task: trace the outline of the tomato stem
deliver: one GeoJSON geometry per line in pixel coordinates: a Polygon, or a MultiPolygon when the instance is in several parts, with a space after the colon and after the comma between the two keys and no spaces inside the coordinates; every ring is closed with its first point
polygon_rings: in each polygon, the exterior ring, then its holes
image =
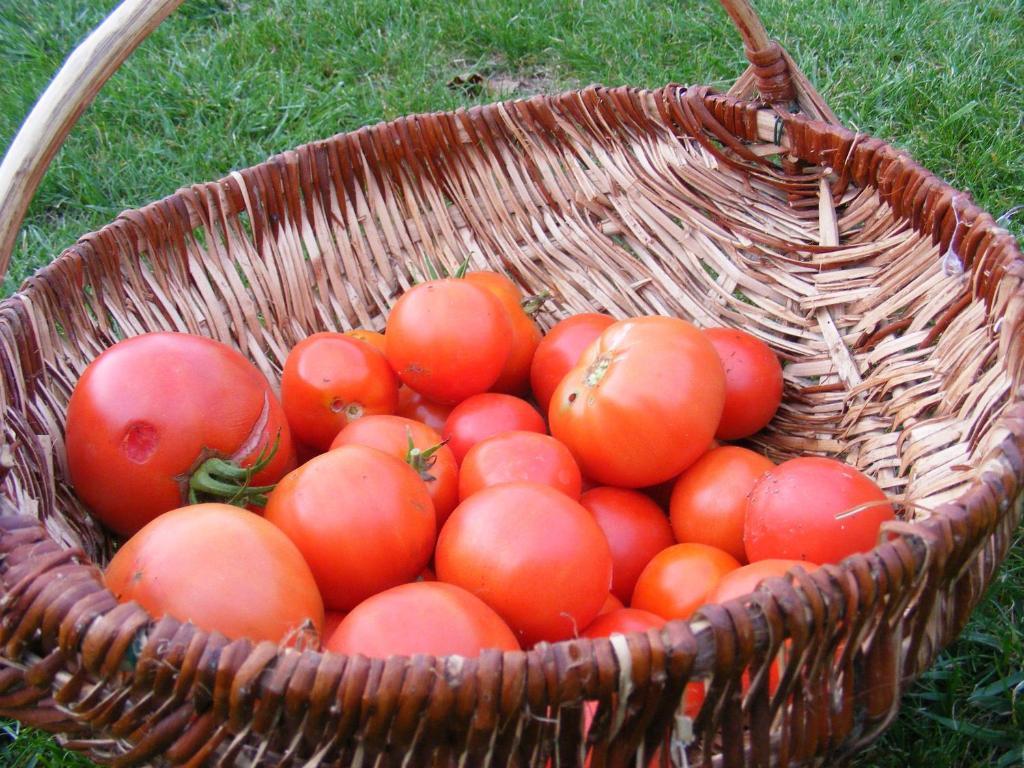
{"type": "Polygon", "coordinates": [[[523,310],[531,318],[536,316],[545,302],[552,298],[552,294],[546,289],[537,294],[524,297],[520,303],[523,310]]]}
{"type": "Polygon", "coordinates": [[[419,475],[426,482],[433,481],[437,479],[429,471],[437,461],[436,452],[449,441],[444,440],[426,449],[418,449],[414,444],[411,429],[407,428],[408,447],[405,460],[419,475]]]}
{"type": "Polygon", "coordinates": [[[231,460],[214,457],[205,460],[189,477],[188,503],[196,504],[208,501],[216,501],[242,507],[250,505],[263,506],[267,503],[267,495],[275,488],[276,484],[257,486],[251,485],[253,477],[268,466],[278,450],[280,442],[280,432],[273,445],[262,449],[255,462],[250,466],[244,467],[231,460]]]}

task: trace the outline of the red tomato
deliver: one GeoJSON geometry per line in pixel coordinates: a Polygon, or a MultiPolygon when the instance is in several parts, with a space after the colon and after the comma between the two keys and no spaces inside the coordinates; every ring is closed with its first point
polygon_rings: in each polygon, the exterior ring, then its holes
{"type": "Polygon", "coordinates": [[[115,554],[105,571],[105,584],[120,602],[136,601],[156,619],[168,616],[191,622],[208,631],[217,631],[231,639],[247,638],[285,644],[306,631],[318,636],[324,622],[324,607],[313,576],[298,549],[285,535],[262,517],[226,504],[210,503],[184,507],[164,513],[131,537],[115,554]]]}
{"type": "Polygon", "coordinates": [[[872,549],[877,542],[881,523],[894,519],[894,511],[882,490],[868,477],[853,467],[833,459],[818,457],[800,457],[782,463],[760,478],[751,492],[744,530],[744,542],[749,561],[776,558],[804,560],[816,563],[837,563],[848,555],[872,549]]]}
{"type": "Polygon", "coordinates": [[[590,514],[573,499],[547,486],[534,483],[511,483],[482,490],[460,504],[440,532],[435,557],[438,579],[468,589],[499,613],[526,649],[540,641],[554,641],[571,638],[594,618],[607,596],[613,567],[606,539],[590,514]]]}
{"type": "Polygon", "coordinates": [[[623,602],[610,592],[599,610],[598,616],[604,615],[610,612],[624,608],[623,602]]]}
{"type": "Polygon", "coordinates": [[[531,365],[533,357],[542,336],[540,329],[534,321],[524,310],[521,303],[523,296],[519,288],[508,278],[498,273],[489,271],[473,271],[466,274],[464,279],[488,290],[498,298],[508,313],[512,328],[512,349],[501,373],[491,389],[496,392],[523,395],[529,390],[531,365]]]}
{"type": "Polygon", "coordinates": [[[631,608],[624,608],[600,615],[593,621],[580,633],[581,637],[596,638],[609,636],[614,633],[627,634],[634,632],[645,632],[650,629],[655,629],[664,625],[666,620],[660,616],[647,611],[631,608]]]}
{"type": "Polygon", "coordinates": [[[745,596],[755,591],[758,586],[763,580],[773,577],[783,577],[793,566],[800,566],[809,571],[814,570],[818,566],[804,561],[779,559],[766,559],[743,566],[724,575],[707,597],[706,603],[722,603],[732,599],[745,596]]]}
{"type": "Polygon", "coordinates": [[[444,427],[447,418],[453,408],[453,405],[438,403],[427,399],[419,393],[407,386],[401,385],[399,389],[399,401],[396,414],[422,423],[440,433],[444,427]]]}
{"type": "Polygon", "coordinates": [[[365,417],[345,427],[334,439],[330,446],[331,450],[346,445],[363,445],[383,451],[409,464],[425,483],[434,506],[438,530],[459,502],[459,471],[454,457],[448,447],[442,444],[441,436],[428,426],[399,416],[382,415],[365,417]]]}
{"type": "Polygon", "coordinates": [[[576,365],[582,354],[615,319],[606,315],[593,313],[585,313],[569,317],[559,322],[543,337],[538,345],[531,364],[530,378],[533,394],[543,413],[547,414],[552,395],[564,376],[576,365]]]}
{"type": "Polygon", "coordinates": [[[493,435],[512,430],[529,431],[545,434],[547,430],[543,418],[534,407],[524,400],[507,394],[483,393],[466,399],[452,409],[441,432],[460,464],[467,452],[477,443],[493,435]]]}
{"type": "Polygon", "coordinates": [[[725,373],[726,400],[716,437],[725,440],[739,439],[754,434],[768,424],[778,409],[782,399],[783,387],[782,369],[777,357],[768,345],[746,332],[731,328],[711,328],[703,331],[715,348],[722,362],[725,373]]]}
{"type": "Polygon", "coordinates": [[[461,279],[441,279],[415,285],[398,299],[391,311],[386,330],[387,359],[402,381],[431,400],[453,404],[490,388],[501,373],[512,347],[511,322],[501,302],[487,290],[461,279]]]}
{"type": "Polygon", "coordinates": [[[743,534],[748,497],[758,479],[775,465],[767,458],[748,449],[736,446],[724,446],[706,453],[680,475],[673,488],[670,503],[671,527],[677,541],[707,544],[726,551],[740,562],[746,562],[743,534]]]}
{"type": "Polygon", "coordinates": [[[293,436],[316,449],[326,450],[335,436],[348,424],[364,416],[395,413],[398,401],[398,380],[385,358],[369,345],[342,334],[324,332],[311,335],[294,346],[285,361],[281,383],[282,402],[293,436]]]}
{"type": "Polygon", "coordinates": [[[361,445],[345,445],[321,455],[286,476],[271,495],[266,508],[266,518],[281,529],[299,548],[313,572],[326,606],[332,610],[349,610],[371,595],[415,578],[429,562],[435,540],[436,520],[429,493],[416,472],[404,462],[381,451],[361,445]]]}
{"type": "Polygon", "coordinates": [[[466,657],[476,657],[485,649],[519,650],[520,646],[509,627],[496,612],[471,593],[457,586],[439,582],[415,582],[394,587],[369,598],[353,609],[326,643],[325,650],[349,655],[360,654],[373,658],[387,658],[393,655],[411,656],[417,654],[440,656],[455,654],[466,657]]]}
{"type": "Polygon", "coordinates": [[[580,503],[591,512],[607,537],[613,560],[613,579],[611,593],[624,602],[630,600],[637,579],[648,562],[659,552],[675,543],[670,524],[663,511],[646,496],[636,491],[607,487],[598,487],[588,491],[581,496],[580,503]]]}
{"type": "Polygon", "coordinates": [[[263,375],[236,350],[212,339],[181,333],[144,334],[118,342],[98,356],[84,371],[69,400],[66,427],[66,452],[71,481],[77,494],[106,526],[122,536],[132,535],[159,514],[190,503],[190,482],[201,487],[196,500],[215,500],[209,474],[218,482],[240,483],[240,477],[228,464],[206,461],[211,458],[249,467],[278,446],[267,464],[250,479],[253,487],[274,483],[295,466],[295,455],[284,411],[263,375]]]}
{"type": "Polygon", "coordinates": [[[724,378],[720,361],[713,347],[696,327],[680,319],[664,317],[646,317],[614,323],[584,354],[576,367],[565,376],[550,402],[549,423],[552,435],[568,445],[585,475],[606,485],[631,488],[653,485],[677,475],[704,453],[715,432],[724,402],[724,378]]]}
{"type": "Polygon", "coordinates": [[[341,622],[349,613],[340,611],[325,611],[321,646],[326,646],[326,642],[330,638],[341,622]]]}
{"type": "Polygon", "coordinates": [[[383,355],[386,355],[385,335],[379,332],[361,329],[356,329],[345,332],[346,336],[353,338],[370,345],[383,355]]]}
{"type": "MultiPolygon", "coordinates": [[[[672,491],[679,476],[677,476],[656,485],[646,487],[640,490],[648,496],[660,507],[667,513],[670,508],[670,503],[672,491]]],[[[709,443],[705,452],[702,457],[711,451],[722,446],[717,440],[713,440],[709,443]]]]}
{"type": "Polygon", "coordinates": [[[574,499],[580,499],[581,475],[573,456],[565,446],[551,436],[523,431],[502,432],[478,443],[467,453],[459,472],[459,499],[463,501],[484,488],[510,482],[528,482],[546,484],[574,499]]]}
{"type": "Polygon", "coordinates": [[[739,562],[726,552],[703,544],[676,544],[655,556],[648,564],[638,578],[631,603],[631,607],[649,611],[668,619],[685,619],[690,617],[696,609],[707,602],[707,597],[724,575],[740,567],[739,562]]]}

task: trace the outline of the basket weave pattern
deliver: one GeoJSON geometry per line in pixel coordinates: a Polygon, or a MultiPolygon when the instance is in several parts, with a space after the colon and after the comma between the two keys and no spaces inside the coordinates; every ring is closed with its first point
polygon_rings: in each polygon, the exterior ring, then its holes
{"type": "Polygon", "coordinates": [[[878,735],[896,711],[900,691],[962,627],[1003,556],[1021,512],[1012,502],[1024,474],[1024,263],[1013,239],[970,201],[885,143],[825,122],[779,113],[771,139],[765,138],[763,104],[671,85],[657,91],[600,88],[394,121],[299,148],[213,183],[192,186],[87,235],[0,306],[3,449],[2,588],[0,713],[71,736],[71,746],[118,765],[449,765],[574,765],[591,748],[591,766],[623,765],[636,750],[724,766],[814,763],[841,758],[878,735]],[[676,314],[702,325],[739,325],[765,339],[785,361],[786,404],[756,445],[778,460],[800,453],[836,454],[869,473],[901,503],[903,521],[890,525],[886,544],[838,565],[767,582],[752,598],[704,608],[694,620],[615,640],[582,640],[472,659],[419,657],[381,661],[281,650],[268,643],[232,642],[169,618],[154,623],[137,605],[116,605],[95,565],[107,559],[113,542],[81,506],[66,483],[62,427],[70,390],[88,361],[122,336],[167,329],[207,335],[236,346],[275,382],[289,347],[317,329],[382,328],[388,307],[419,276],[426,260],[506,270],[530,293],[548,289],[555,297],[542,325],[575,311],[676,314]],[[688,679],[711,681],[693,742],[676,710],[688,679]],[[586,744],[581,740],[585,698],[600,701],[586,744]],[[784,656],[778,690],[767,685],[770,664],[784,656]],[[746,668],[754,682],[744,694],[739,677],[746,668]]]}

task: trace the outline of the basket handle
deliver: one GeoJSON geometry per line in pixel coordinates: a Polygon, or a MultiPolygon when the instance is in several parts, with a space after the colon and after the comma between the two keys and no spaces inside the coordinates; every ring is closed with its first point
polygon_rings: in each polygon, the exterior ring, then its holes
{"type": "MultiPolygon", "coordinates": [[[[125,0],[73,51],[31,111],[14,138],[0,167],[0,280],[6,275],[17,236],[30,202],[49,165],[73,126],[104,84],[130,54],[184,0],[125,0]]],[[[750,98],[755,87],[767,103],[789,104],[795,101],[810,115],[838,122],[810,83],[783,49],[769,38],[761,21],[748,0],[720,0],[743,38],[747,58],[752,64],[729,93],[750,98]]]]}

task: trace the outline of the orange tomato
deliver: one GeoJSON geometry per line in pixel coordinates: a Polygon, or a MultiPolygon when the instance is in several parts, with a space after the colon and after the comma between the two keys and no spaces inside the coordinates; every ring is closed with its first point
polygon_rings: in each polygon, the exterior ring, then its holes
{"type": "Polygon", "coordinates": [[[630,607],[648,611],[669,619],[685,619],[690,617],[698,607],[708,602],[707,597],[726,574],[740,567],[739,562],[726,552],[703,544],[677,544],[662,551],[650,561],[638,578],[630,607]]]}

